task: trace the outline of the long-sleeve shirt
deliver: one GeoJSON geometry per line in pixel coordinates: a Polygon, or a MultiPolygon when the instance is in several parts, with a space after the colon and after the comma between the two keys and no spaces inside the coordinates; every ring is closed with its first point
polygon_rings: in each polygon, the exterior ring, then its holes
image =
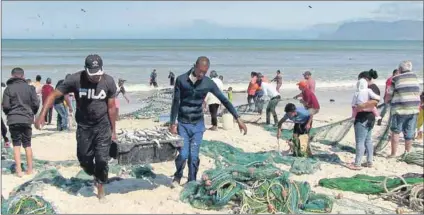
{"type": "Polygon", "coordinates": [[[261,87],[264,93],[264,97],[269,97],[267,98],[271,99],[275,97],[280,95],[280,94],[276,89],[276,88],[271,85],[272,84],[266,82],[262,82],[261,87]]]}
{"type": "Polygon", "coordinates": [[[175,123],[178,116],[178,122],[181,123],[194,124],[204,119],[203,110],[202,105],[207,93],[211,93],[218,98],[225,107],[235,118],[239,118],[237,111],[231,103],[217,86],[209,77],[205,77],[201,80],[196,80],[195,76],[192,74],[194,70],[193,69],[177,77],[174,89],[174,96],[172,104],[171,111],[170,121],[173,125],[175,123]]]}
{"type": "Polygon", "coordinates": [[[416,74],[412,72],[405,72],[392,78],[392,82],[390,87],[388,91],[388,95],[390,96],[391,100],[391,112],[394,114],[405,115],[414,114],[418,114],[419,112],[418,108],[420,104],[420,89],[418,79],[416,74]]]}

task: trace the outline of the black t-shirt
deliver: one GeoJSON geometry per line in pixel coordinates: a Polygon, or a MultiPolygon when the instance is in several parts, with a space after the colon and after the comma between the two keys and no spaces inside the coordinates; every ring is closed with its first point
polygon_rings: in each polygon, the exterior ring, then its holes
{"type": "MultiPolygon", "coordinates": [[[[54,104],[60,104],[64,103],[64,96],[62,96],[60,97],[55,99],[54,104]]],[[[56,86],[56,89],[58,89],[58,86],[64,82],[64,80],[59,80],[56,86]]]]}
{"type": "Polygon", "coordinates": [[[108,112],[108,99],[115,98],[116,93],[117,89],[114,79],[110,76],[106,74],[102,78],[99,83],[93,83],[89,81],[84,71],[80,71],[68,77],[62,84],[58,86],[58,90],[65,94],[73,92],[75,96],[76,102],[76,120],[78,125],[87,126],[91,126],[99,124],[104,122],[109,123],[108,112]]]}
{"type": "MultiPolygon", "coordinates": [[[[355,123],[358,122],[363,123],[367,121],[367,125],[368,127],[373,128],[375,121],[375,117],[373,113],[371,112],[358,112],[355,119],[355,123]]],[[[368,87],[370,89],[376,94],[380,96],[380,91],[377,85],[373,84],[368,87]]],[[[379,102],[379,100],[375,100],[378,102],[379,102]]]]}

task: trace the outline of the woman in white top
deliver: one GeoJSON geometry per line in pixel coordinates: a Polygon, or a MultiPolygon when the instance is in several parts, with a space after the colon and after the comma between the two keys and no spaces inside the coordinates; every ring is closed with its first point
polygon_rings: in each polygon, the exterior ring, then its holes
{"type": "MultiPolygon", "coordinates": [[[[221,103],[218,98],[216,98],[213,94],[209,93],[208,93],[205,99],[205,103],[208,105],[210,114],[211,114],[212,128],[211,126],[210,130],[217,130],[217,118],[218,110],[220,106],[221,103]]],[[[217,72],[213,70],[210,74],[210,77],[221,91],[223,91],[223,83],[218,77],[218,76],[217,72]]]]}

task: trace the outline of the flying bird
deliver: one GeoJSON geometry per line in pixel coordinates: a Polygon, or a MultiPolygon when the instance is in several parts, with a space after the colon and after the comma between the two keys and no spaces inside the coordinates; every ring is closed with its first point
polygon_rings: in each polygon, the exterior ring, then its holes
{"type": "Polygon", "coordinates": [[[86,11],[85,10],[81,8],[81,11],[85,13],[86,11]]]}
{"type": "Polygon", "coordinates": [[[310,5],[307,7],[312,8],[310,5]]]}

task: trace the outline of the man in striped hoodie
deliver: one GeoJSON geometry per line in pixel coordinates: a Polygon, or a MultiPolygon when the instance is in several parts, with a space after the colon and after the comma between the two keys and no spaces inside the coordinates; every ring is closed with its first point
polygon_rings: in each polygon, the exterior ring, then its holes
{"type": "Polygon", "coordinates": [[[391,108],[391,129],[392,133],[391,138],[391,153],[390,157],[395,157],[399,140],[399,135],[402,131],[405,141],[405,153],[409,152],[411,149],[416,127],[417,116],[419,111],[418,108],[420,104],[420,91],[419,82],[416,74],[412,72],[412,63],[409,61],[404,61],[399,64],[398,70],[400,74],[393,77],[392,82],[385,99],[386,104],[390,102],[391,108]]]}

